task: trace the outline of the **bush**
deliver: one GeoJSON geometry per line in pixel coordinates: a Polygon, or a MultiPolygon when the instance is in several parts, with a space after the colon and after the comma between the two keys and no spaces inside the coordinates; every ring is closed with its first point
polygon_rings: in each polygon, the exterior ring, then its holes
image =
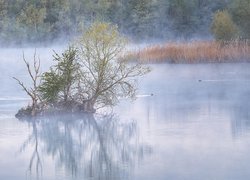
{"type": "Polygon", "coordinates": [[[238,33],[237,27],[232,20],[229,14],[226,10],[222,10],[224,11],[219,11],[215,13],[212,23],[212,25],[211,29],[214,36],[216,40],[223,41],[229,41],[237,37],[237,31],[238,33]]]}
{"type": "Polygon", "coordinates": [[[52,103],[59,101],[67,102],[68,101],[70,97],[74,95],[73,91],[73,85],[75,84],[78,77],[79,64],[77,63],[76,52],[77,52],[75,48],[71,47],[70,47],[61,55],[55,53],[54,57],[54,61],[56,61],[56,65],[50,68],[51,69],[47,72],[43,73],[42,78],[42,82],[39,87],[39,90],[42,98],[45,102],[52,103]]]}

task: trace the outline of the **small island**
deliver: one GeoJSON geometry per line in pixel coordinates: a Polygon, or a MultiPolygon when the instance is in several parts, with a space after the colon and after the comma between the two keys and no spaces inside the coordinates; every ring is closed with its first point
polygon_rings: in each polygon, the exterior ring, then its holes
{"type": "Polygon", "coordinates": [[[23,55],[23,59],[32,82],[32,87],[27,87],[22,81],[15,77],[13,77],[32,100],[32,104],[19,110],[15,117],[20,118],[24,118],[64,112],[76,113],[80,112],[89,113],[95,113],[97,109],[108,106],[116,105],[121,97],[131,98],[135,97],[136,87],[136,78],[150,72],[149,68],[139,63],[130,63],[121,55],[124,51],[127,41],[118,31],[117,27],[108,23],[99,22],[95,22],[88,28],[78,40],[71,45],[61,54],[55,52],[53,56],[54,64],[47,72],[40,72],[40,60],[35,53],[32,66],[23,55]]]}

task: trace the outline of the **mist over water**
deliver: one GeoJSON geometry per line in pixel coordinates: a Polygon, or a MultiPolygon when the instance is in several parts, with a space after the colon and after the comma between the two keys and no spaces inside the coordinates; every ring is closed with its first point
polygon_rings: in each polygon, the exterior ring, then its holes
{"type": "Polygon", "coordinates": [[[14,97],[18,98],[22,98],[26,94],[23,92],[19,90],[21,89],[17,84],[17,82],[11,77],[16,77],[18,78],[25,83],[30,84],[31,82],[29,78],[27,70],[25,64],[23,60],[23,54],[25,58],[31,65],[33,62],[34,55],[36,52],[36,57],[41,59],[41,72],[43,72],[49,69],[49,68],[53,63],[53,59],[52,55],[54,54],[53,50],[54,50],[60,54],[64,47],[37,48],[35,47],[33,48],[12,48],[0,49],[0,79],[1,85],[0,94],[0,98],[4,98],[6,96],[10,97],[13,99],[14,97]]]}
{"type": "MultiPolygon", "coordinates": [[[[73,115],[67,115],[39,118],[35,120],[18,120],[14,116],[18,109],[28,104],[27,96],[12,78],[13,75],[28,84],[30,83],[22,58],[22,51],[24,51],[26,59],[32,61],[34,49],[1,49],[0,66],[0,124],[0,179],[10,180],[19,179],[66,179],[158,179],[162,180],[169,179],[209,179],[250,179],[249,171],[250,159],[249,151],[250,147],[250,77],[249,64],[213,64],[183,65],[165,64],[151,65],[152,72],[138,80],[139,84],[138,97],[134,102],[124,99],[113,109],[113,113],[104,115],[98,112],[95,116],[73,115]]],[[[60,52],[62,48],[36,49],[41,60],[42,70],[46,70],[52,63],[52,49],[60,52]]]]}

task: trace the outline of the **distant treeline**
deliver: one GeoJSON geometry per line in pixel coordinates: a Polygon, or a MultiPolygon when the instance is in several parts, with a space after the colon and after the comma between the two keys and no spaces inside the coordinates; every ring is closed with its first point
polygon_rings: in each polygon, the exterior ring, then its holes
{"type": "Polygon", "coordinates": [[[70,39],[87,27],[92,22],[97,20],[111,22],[118,25],[120,31],[134,39],[143,41],[146,40],[176,38],[204,37],[210,35],[211,25],[214,13],[220,10],[227,9],[238,27],[239,26],[240,30],[246,34],[246,28],[248,33],[250,28],[250,0],[0,0],[0,43],[5,45],[12,44],[21,44],[25,42],[48,42],[55,41],[63,37],[64,40],[70,39]]]}

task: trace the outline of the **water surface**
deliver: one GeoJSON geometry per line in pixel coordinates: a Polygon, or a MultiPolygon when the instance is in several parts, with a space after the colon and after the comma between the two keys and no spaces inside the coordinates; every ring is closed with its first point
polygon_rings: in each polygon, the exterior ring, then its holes
{"type": "MultiPolygon", "coordinates": [[[[14,116],[18,109],[28,103],[25,95],[11,78],[13,76],[21,76],[25,82],[29,83],[22,65],[22,61],[14,56],[8,56],[11,50],[7,52],[2,50],[3,55],[0,60],[1,77],[0,98],[0,179],[10,180],[19,179],[59,179],[142,179],[163,179],[197,180],[204,179],[250,179],[249,167],[250,163],[250,83],[250,64],[211,64],[189,65],[152,65],[152,72],[143,78],[139,79],[139,95],[136,101],[132,102],[125,99],[110,113],[110,111],[104,115],[100,113],[94,116],[74,115],[66,115],[42,118],[34,120],[18,120],[14,116]]],[[[44,69],[48,66],[49,62],[48,58],[50,54],[42,53],[41,58],[46,59],[44,69]]],[[[22,51],[13,49],[13,53],[22,55],[22,51]]]]}

